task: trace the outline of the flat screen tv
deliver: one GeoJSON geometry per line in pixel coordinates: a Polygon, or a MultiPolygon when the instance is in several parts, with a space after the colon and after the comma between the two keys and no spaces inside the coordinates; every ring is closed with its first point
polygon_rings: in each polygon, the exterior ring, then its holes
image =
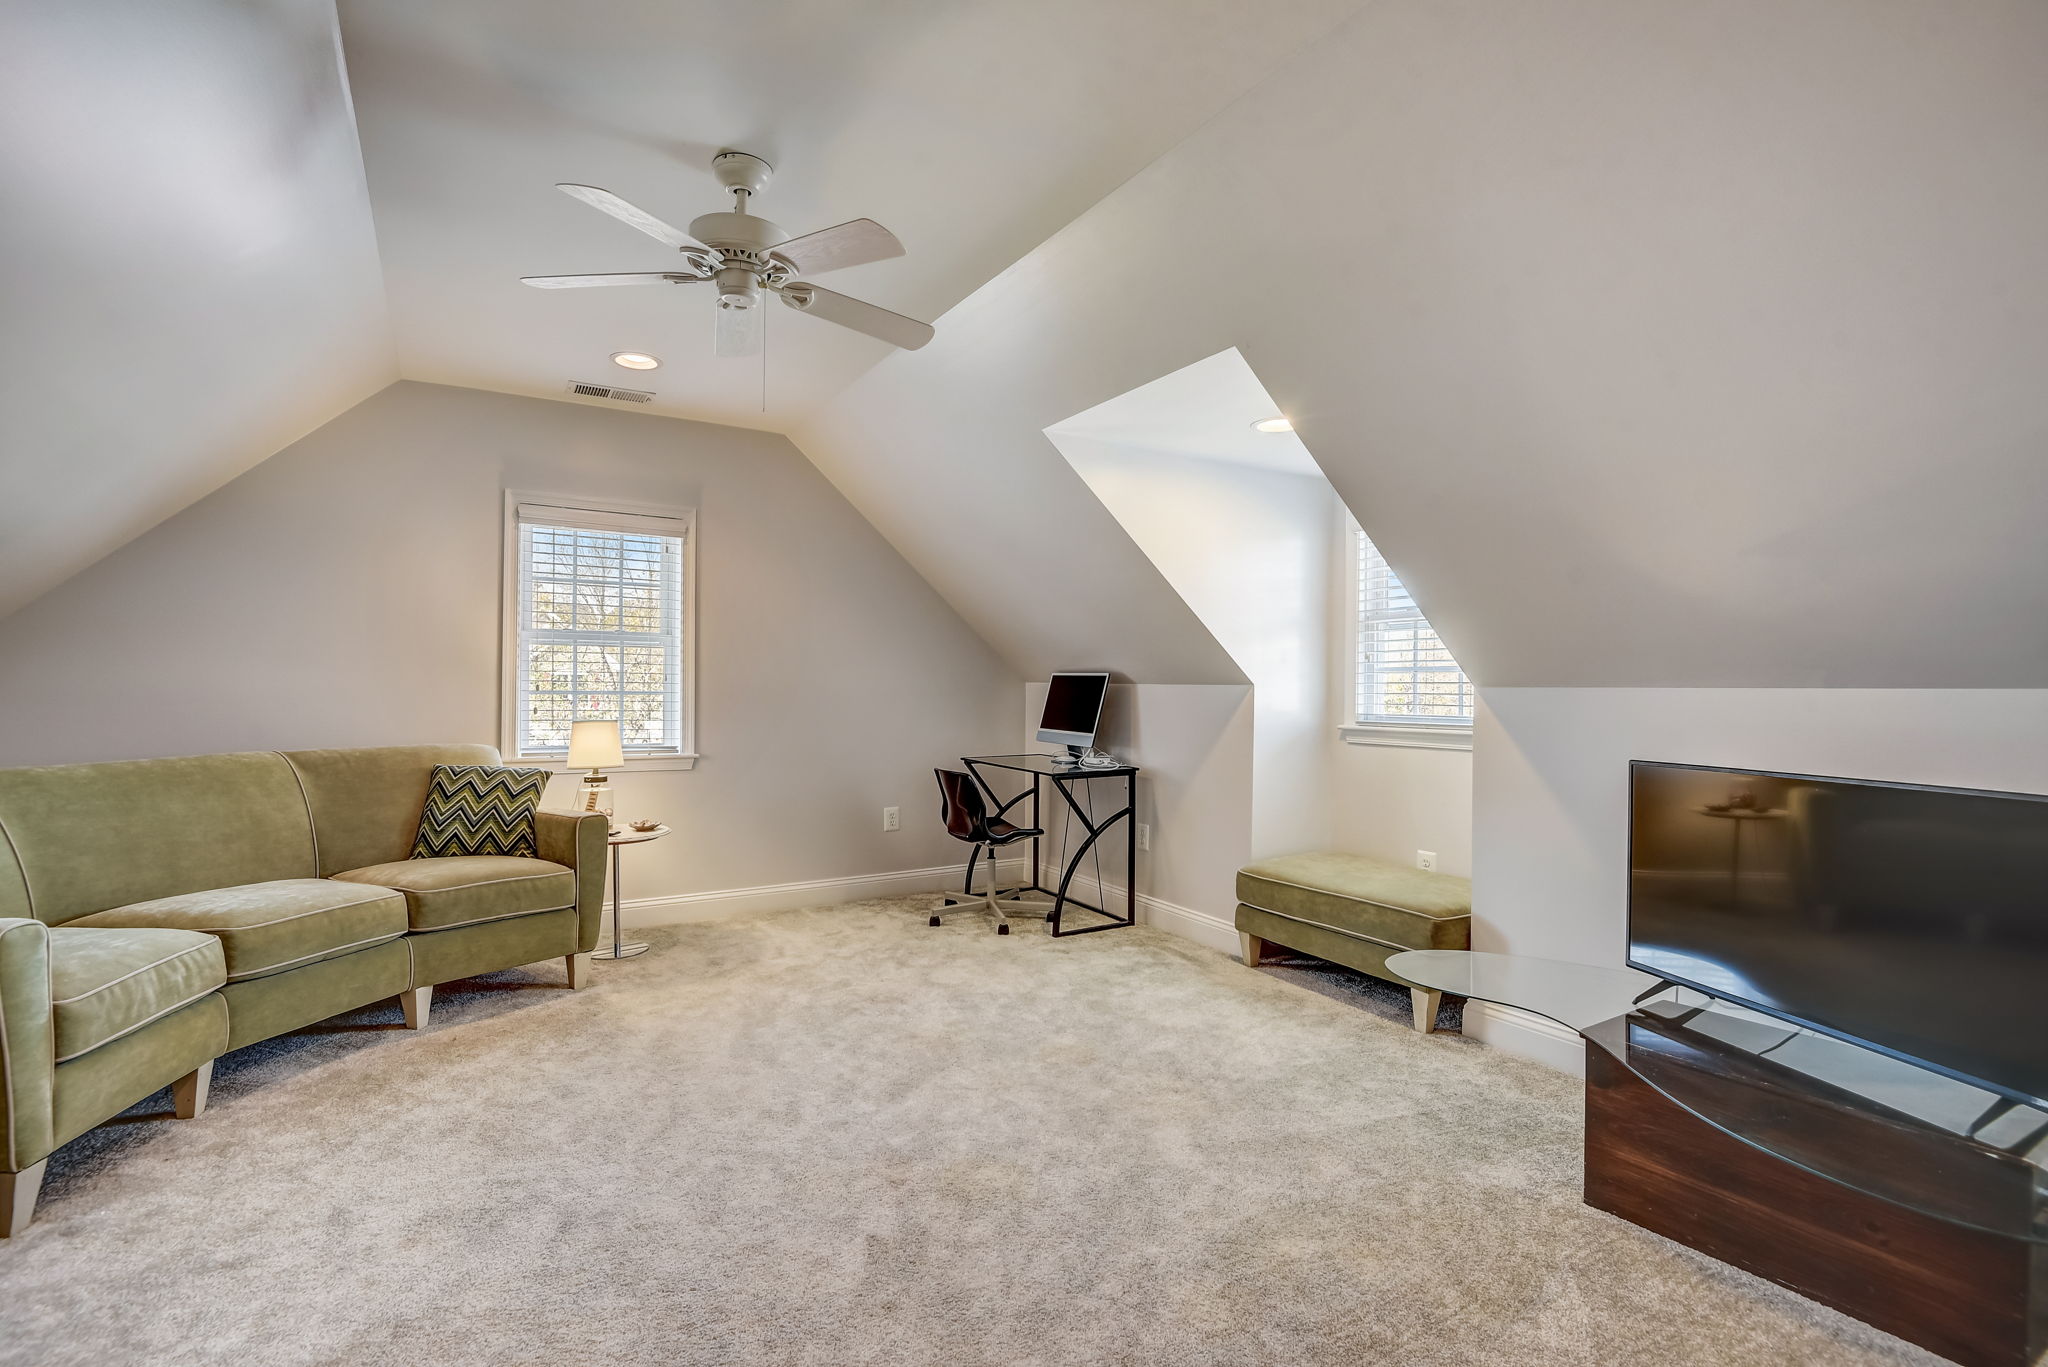
{"type": "Polygon", "coordinates": [[[1628,964],[1659,977],[1916,1062],[2013,1097],[2048,1100],[2048,797],[1639,761],[1632,763],[1628,964]]]}

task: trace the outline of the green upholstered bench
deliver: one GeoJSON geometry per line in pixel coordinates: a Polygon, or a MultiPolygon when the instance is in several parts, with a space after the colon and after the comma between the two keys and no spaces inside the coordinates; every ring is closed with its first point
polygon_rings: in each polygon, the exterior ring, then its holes
{"type": "Polygon", "coordinates": [[[1331,853],[1300,853],[1246,865],[1237,875],[1237,921],[1246,965],[1257,966],[1266,941],[1410,987],[1414,1028],[1427,1034],[1433,1027],[1441,993],[1410,984],[1384,966],[1389,955],[1408,949],[1467,949],[1470,941],[1470,884],[1468,879],[1420,870],[1363,856],[1331,853]]]}

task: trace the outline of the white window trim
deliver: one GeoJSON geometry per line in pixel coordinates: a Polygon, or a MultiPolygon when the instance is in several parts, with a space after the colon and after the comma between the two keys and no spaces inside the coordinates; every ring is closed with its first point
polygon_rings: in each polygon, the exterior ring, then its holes
{"type": "Polygon", "coordinates": [[[1471,750],[1473,746],[1473,727],[1460,723],[1433,724],[1429,723],[1346,723],[1337,728],[1341,737],[1347,744],[1443,750],[1471,750]]]}
{"type": "Polygon", "coordinates": [[[1345,548],[1341,589],[1346,633],[1340,713],[1343,718],[1336,730],[1346,744],[1384,747],[1466,751],[1473,749],[1473,724],[1470,720],[1402,721],[1359,720],[1352,714],[1358,690],[1357,666],[1363,618],[1356,598],[1359,570],[1359,525],[1348,509],[1338,509],[1339,533],[1345,548]]]}
{"type": "Polygon", "coordinates": [[[518,750],[517,699],[519,592],[519,507],[546,506],[597,517],[624,520],[653,517],[682,525],[682,575],[681,692],[683,715],[679,754],[626,755],[625,771],[640,772],[693,769],[700,757],[697,746],[696,670],[697,586],[695,553],[697,542],[696,510],[614,501],[598,501],[576,496],[507,489],[504,496],[501,621],[500,626],[500,751],[507,763],[571,773],[563,755],[523,755],[518,750]]]}

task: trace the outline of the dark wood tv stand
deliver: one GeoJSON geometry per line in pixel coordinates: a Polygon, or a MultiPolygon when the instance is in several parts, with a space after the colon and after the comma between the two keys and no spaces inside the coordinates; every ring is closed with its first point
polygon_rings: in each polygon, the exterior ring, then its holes
{"type": "Polygon", "coordinates": [[[1585,1202],[1812,1298],[1969,1367],[2030,1367],[2048,1346],[2048,1175],[2037,1163],[2048,1146],[2048,1114],[1881,1055],[1705,1000],[1635,1004],[1632,998],[1655,981],[1645,975],[1504,956],[1421,950],[1388,965],[1411,982],[1547,1014],[1578,1030],[1586,1041],[1585,1202]]]}

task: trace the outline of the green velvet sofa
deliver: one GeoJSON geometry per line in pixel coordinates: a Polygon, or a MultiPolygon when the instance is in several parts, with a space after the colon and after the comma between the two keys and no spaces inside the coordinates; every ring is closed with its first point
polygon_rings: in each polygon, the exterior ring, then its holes
{"type": "Polygon", "coordinates": [[[582,985],[601,916],[608,823],[600,814],[539,813],[536,857],[409,858],[434,765],[497,765],[497,750],[476,744],[256,753],[0,770],[0,1237],[26,1227],[49,1153],[167,1084],[180,1118],[202,1111],[213,1058],[224,1052],[395,996],[411,1029],[425,1025],[434,984],[551,958],[565,959],[570,988],[582,985]]]}

